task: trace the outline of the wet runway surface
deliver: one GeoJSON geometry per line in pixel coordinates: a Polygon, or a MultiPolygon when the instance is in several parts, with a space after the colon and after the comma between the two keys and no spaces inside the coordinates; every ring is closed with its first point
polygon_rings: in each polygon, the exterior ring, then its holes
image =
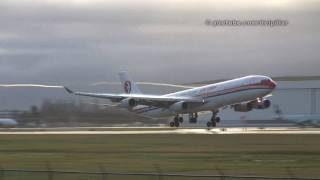
{"type": "Polygon", "coordinates": [[[256,128],[252,127],[246,128],[234,128],[236,127],[228,128],[214,128],[210,129],[198,128],[176,128],[178,129],[170,128],[158,127],[150,128],[140,127],[142,128],[136,127],[129,128],[121,127],[114,127],[110,128],[106,127],[102,128],[98,127],[92,127],[80,128],[74,127],[76,128],[24,128],[2,129],[0,130],[0,134],[6,135],[13,134],[62,134],[99,134],[320,134],[320,129],[314,128],[295,128],[291,127],[285,128],[286,127],[276,128],[256,128]]]}

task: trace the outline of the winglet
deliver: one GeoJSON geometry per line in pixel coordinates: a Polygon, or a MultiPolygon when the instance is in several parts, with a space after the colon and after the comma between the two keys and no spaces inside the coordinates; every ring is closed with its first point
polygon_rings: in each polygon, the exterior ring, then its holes
{"type": "Polygon", "coordinates": [[[73,94],[74,92],[68,88],[64,86],[64,88],[68,93],[73,94]]]}

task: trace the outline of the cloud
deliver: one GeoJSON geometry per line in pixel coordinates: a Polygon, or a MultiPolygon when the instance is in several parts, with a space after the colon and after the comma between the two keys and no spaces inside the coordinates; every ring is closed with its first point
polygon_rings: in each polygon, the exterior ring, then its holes
{"type": "MultiPolygon", "coordinates": [[[[71,85],[76,88],[84,88],[93,82],[102,81],[117,81],[116,72],[126,70],[138,81],[146,81],[170,83],[181,83],[235,77],[249,74],[284,75],[318,75],[318,68],[320,64],[318,49],[320,42],[320,22],[315,20],[319,17],[320,2],[316,1],[281,0],[255,1],[251,0],[237,1],[188,1],[145,1],[115,1],[83,0],[61,1],[27,0],[0,1],[0,69],[1,83],[30,83],[71,85]],[[206,18],[268,19],[281,18],[289,21],[289,25],[285,27],[208,27],[204,23],[206,18]]],[[[20,103],[10,92],[4,96],[11,97],[18,107],[20,103]]],[[[92,86],[87,89],[94,90],[92,86]]]]}

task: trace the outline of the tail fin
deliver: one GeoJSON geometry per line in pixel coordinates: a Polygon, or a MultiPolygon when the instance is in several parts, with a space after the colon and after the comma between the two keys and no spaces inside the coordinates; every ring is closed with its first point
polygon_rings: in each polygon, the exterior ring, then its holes
{"type": "Polygon", "coordinates": [[[126,72],[120,72],[119,75],[121,83],[125,92],[125,93],[130,94],[141,94],[141,92],[136,84],[136,83],[131,80],[126,72]]]}

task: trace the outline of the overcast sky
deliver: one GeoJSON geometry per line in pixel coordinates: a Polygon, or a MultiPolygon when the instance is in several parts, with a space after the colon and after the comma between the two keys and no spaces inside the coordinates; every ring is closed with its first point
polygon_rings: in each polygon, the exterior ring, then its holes
{"type": "MultiPolygon", "coordinates": [[[[253,0],[235,1],[204,1],[162,0],[157,1],[145,0],[138,1],[124,0],[107,1],[91,0],[61,0],[54,1],[44,0],[0,0],[0,83],[39,83],[53,85],[66,85],[87,90],[97,91],[97,87],[87,86],[98,81],[118,81],[116,73],[123,70],[128,71],[135,80],[174,83],[182,83],[236,77],[251,74],[260,74],[272,76],[303,75],[320,75],[320,55],[319,51],[320,43],[320,1],[314,0],[267,0],[257,1],[253,0]],[[287,26],[271,27],[256,26],[228,27],[211,27],[204,24],[206,19],[234,19],[245,20],[268,19],[281,19],[290,21],[287,26]]],[[[54,95],[53,90],[39,90],[33,89],[25,91],[13,89],[0,89],[0,109],[25,107],[38,102],[44,97],[55,98],[64,97],[63,92],[54,95]]],[[[106,91],[115,89],[104,87],[106,91]]]]}

